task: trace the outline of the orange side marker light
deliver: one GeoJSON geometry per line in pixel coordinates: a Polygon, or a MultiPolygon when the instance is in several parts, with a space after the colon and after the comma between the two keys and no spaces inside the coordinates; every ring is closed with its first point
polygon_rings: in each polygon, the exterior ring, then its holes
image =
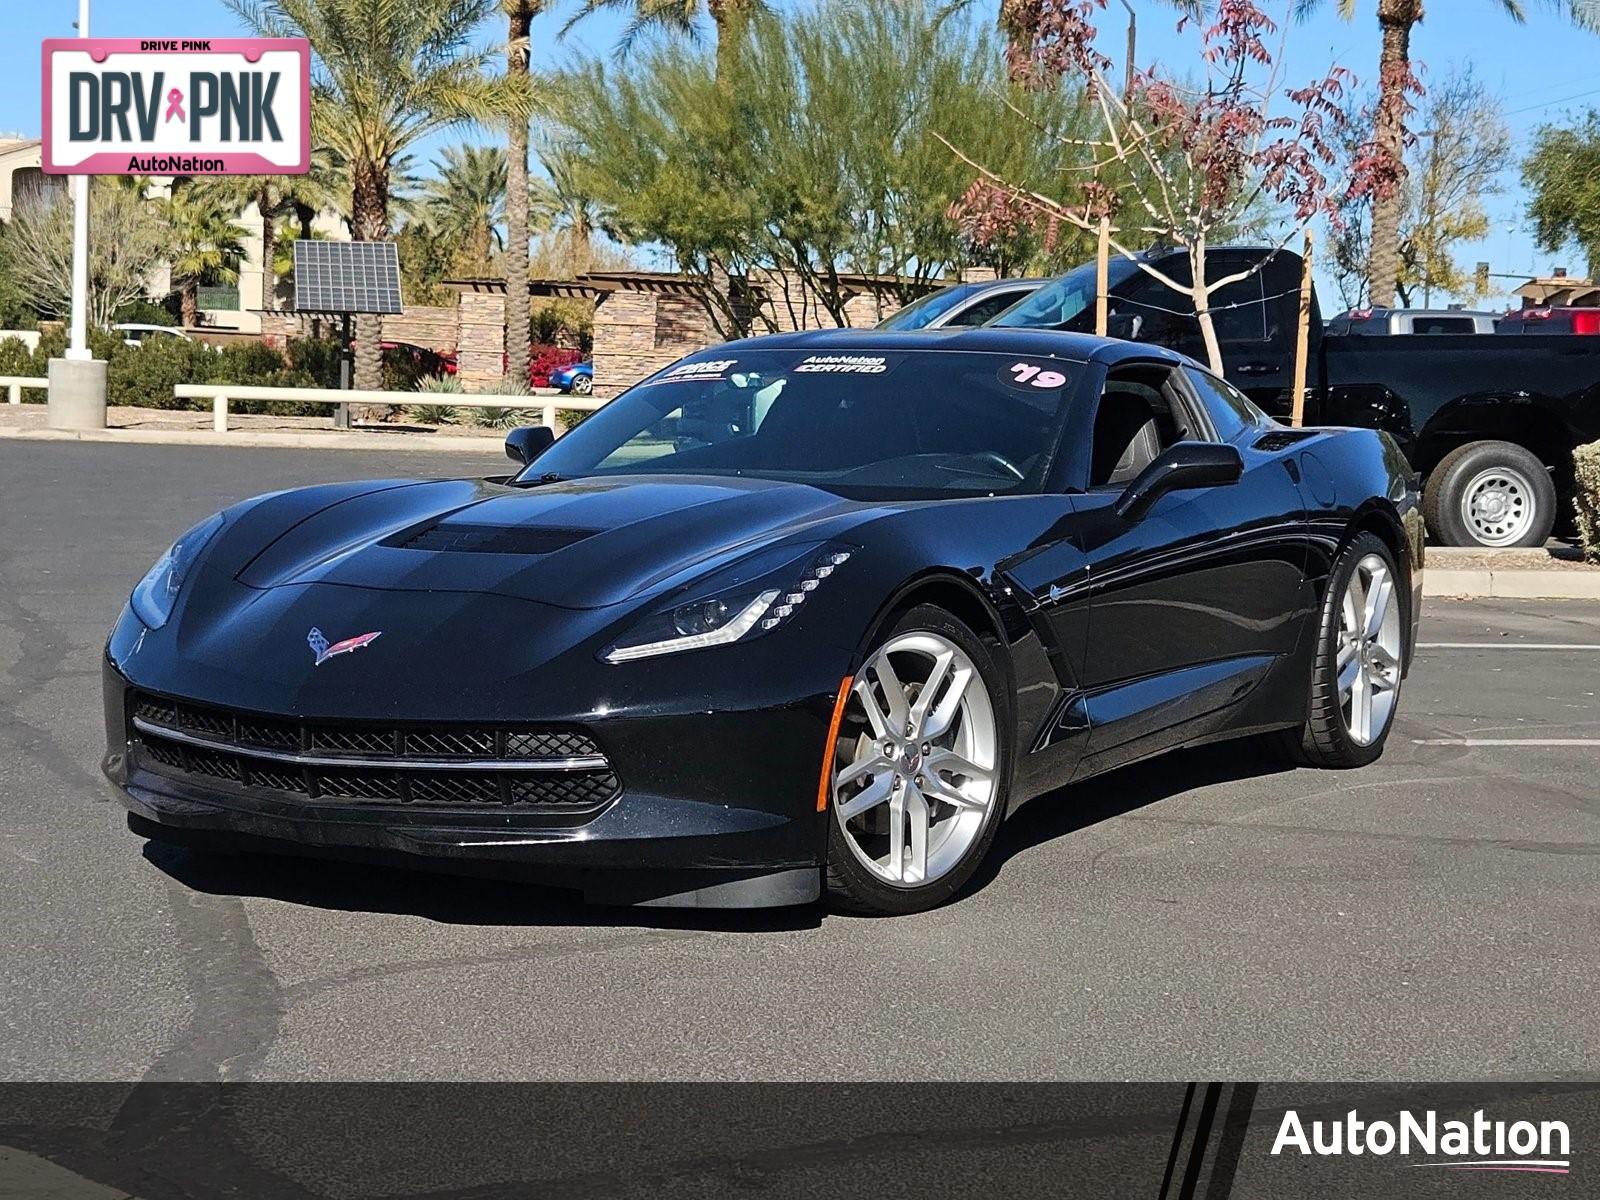
{"type": "Polygon", "coordinates": [[[817,798],[817,809],[818,813],[827,811],[837,740],[842,720],[850,696],[853,677],[847,675],[841,682],[827,733],[817,798]]]}

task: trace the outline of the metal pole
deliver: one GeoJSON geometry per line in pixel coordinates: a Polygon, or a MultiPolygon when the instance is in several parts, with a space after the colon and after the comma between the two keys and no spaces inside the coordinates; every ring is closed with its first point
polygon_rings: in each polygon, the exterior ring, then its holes
{"type": "MultiPolygon", "coordinates": [[[[344,314],[341,320],[340,373],[339,390],[347,391],[352,389],[353,367],[353,357],[351,319],[350,314],[344,314]]],[[[346,429],[350,427],[350,404],[340,403],[335,407],[334,420],[334,428],[346,429]]]]}
{"type": "MultiPolygon", "coordinates": [[[[89,203],[90,179],[86,174],[72,176],[73,214],[73,246],[70,335],[65,357],[71,360],[89,360],[92,356],[87,343],[89,203]]],[[[86,40],[90,35],[90,0],[79,0],[78,37],[86,40]]]]}

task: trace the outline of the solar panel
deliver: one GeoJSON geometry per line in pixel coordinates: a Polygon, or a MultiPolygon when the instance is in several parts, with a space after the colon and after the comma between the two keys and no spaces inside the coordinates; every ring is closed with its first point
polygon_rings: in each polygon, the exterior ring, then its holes
{"type": "Polygon", "coordinates": [[[329,313],[401,313],[402,305],[397,247],[393,242],[345,242],[314,240],[295,240],[294,245],[295,294],[294,310],[304,312],[329,313]]]}

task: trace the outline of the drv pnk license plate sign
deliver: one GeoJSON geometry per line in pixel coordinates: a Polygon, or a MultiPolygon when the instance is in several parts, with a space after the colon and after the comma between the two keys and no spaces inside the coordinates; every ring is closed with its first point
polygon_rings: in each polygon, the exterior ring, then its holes
{"type": "Polygon", "coordinates": [[[48,39],[43,42],[43,170],[53,174],[170,175],[223,174],[305,174],[310,168],[310,46],[305,39],[48,39]]]}

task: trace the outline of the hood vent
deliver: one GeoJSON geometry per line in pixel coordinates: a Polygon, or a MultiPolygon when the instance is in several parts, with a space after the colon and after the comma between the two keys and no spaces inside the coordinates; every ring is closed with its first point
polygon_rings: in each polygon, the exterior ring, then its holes
{"type": "Polygon", "coordinates": [[[1280,451],[1317,435],[1315,430],[1301,429],[1281,429],[1269,432],[1258,438],[1253,444],[1255,449],[1268,452],[1280,451]]]}
{"type": "Polygon", "coordinates": [[[581,541],[601,531],[592,529],[483,525],[459,523],[439,523],[432,526],[403,532],[386,543],[392,547],[441,553],[481,553],[535,556],[555,552],[581,541]]]}

